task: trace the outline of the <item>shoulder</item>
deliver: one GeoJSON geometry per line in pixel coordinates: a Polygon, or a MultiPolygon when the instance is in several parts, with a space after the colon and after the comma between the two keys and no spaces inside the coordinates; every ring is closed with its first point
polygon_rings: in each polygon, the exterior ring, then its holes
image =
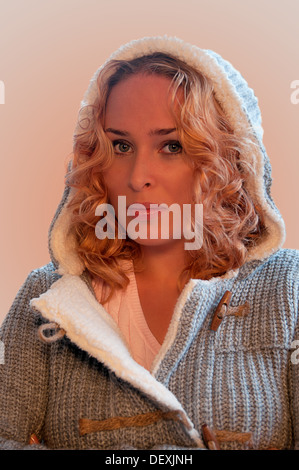
{"type": "Polygon", "coordinates": [[[27,290],[30,288],[35,291],[37,291],[40,293],[44,292],[50,288],[53,283],[61,277],[61,275],[57,273],[56,269],[52,262],[51,262],[43,266],[35,269],[30,272],[24,282],[22,288],[27,288],[27,290]]]}
{"type": "Polygon", "coordinates": [[[268,262],[269,268],[273,271],[275,271],[277,278],[282,278],[290,280],[288,281],[294,280],[293,281],[298,283],[299,277],[298,278],[299,268],[299,250],[293,249],[281,249],[268,258],[268,262]]]}
{"type": "Polygon", "coordinates": [[[299,277],[299,251],[295,249],[281,249],[269,257],[262,268],[261,276],[258,276],[262,288],[261,293],[262,298],[267,300],[272,306],[275,305],[276,310],[279,311],[284,312],[286,324],[291,318],[296,322],[298,318],[299,277]]]}
{"type": "Polygon", "coordinates": [[[270,256],[269,260],[276,260],[282,263],[288,262],[293,264],[293,263],[298,266],[299,262],[299,250],[295,249],[285,248],[283,248],[278,250],[271,256],[270,256]]]}
{"type": "Polygon", "coordinates": [[[29,318],[30,302],[32,298],[37,297],[48,290],[54,282],[61,277],[56,271],[55,267],[52,262],[51,262],[41,267],[33,270],[28,275],[19,289],[7,314],[3,322],[2,327],[8,322],[13,319],[29,318]]]}
{"type": "Polygon", "coordinates": [[[299,250],[283,248],[278,250],[264,260],[261,260],[257,263],[256,267],[252,269],[249,275],[267,277],[272,280],[276,279],[278,281],[282,279],[297,280],[298,282],[299,262],[299,250]]]}
{"type": "Polygon", "coordinates": [[[278,250],[274,253],[263,260],[255,261],[248,268],[247,272],[243,271],[242,275],[236,279],[236,285],[240,290],[244,290],[251,298],[251,302],[260,307],[265,313],[270,307],[278,312],[282,311],[287,315],[297,315],[298,305],[299,283],[299,251],[294,249],[287,249],[283,248],[278,250]]]}

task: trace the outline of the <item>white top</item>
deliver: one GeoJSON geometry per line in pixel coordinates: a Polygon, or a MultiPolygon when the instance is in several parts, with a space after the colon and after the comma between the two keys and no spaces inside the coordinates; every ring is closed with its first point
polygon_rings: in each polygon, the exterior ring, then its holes
{"type": "MultiPolygon", "coordinates": [[[[139,297],[137,284],[134,272],[130,271],[127,275],[130,281],[126,289],[116,290],[110,300],[102,305],[112,317],[120,329],[126,341],[133,359],[145,368],[150,370],[151,365],[161,346],[149,328],[143,313],[139,297]]],[[[101,279],[91,281],[93,286],[97,300],[101,303],[102,293],[106,296],[107,291],[107,287],[101,279]]]]}

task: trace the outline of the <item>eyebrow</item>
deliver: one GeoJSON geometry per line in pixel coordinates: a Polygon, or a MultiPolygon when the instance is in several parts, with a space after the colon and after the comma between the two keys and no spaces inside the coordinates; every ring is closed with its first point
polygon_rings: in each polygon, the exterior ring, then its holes
{"type": "MultiPolygon", "coordinates": [[[[176,128],[163,128],[161,129],[154,129],[150,130],[148,134],[149,136],[160,135],[167,135],[177,130],[176,128]]],[[[113,133],[117,135],[124,136],[128,136],[130,135],[128,132],[116,129],[110,128],[108,128],[104,130],[107,134],[107,132],[113,133]]]]}

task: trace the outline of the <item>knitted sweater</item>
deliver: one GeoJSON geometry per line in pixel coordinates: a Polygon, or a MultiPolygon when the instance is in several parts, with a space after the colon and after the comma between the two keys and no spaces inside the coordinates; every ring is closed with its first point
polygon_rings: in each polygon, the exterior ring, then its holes
{"type": "MultiPolygon", "coordinates": [[[[202,426],[206,423],[214,433],[222,449],[271,448],[287,449],[299,448],[299,421],[298,306],[298,280],[299,252],[282,248],[285,236],[283,220],[270,195],[271,178],[269,161],[262,143],[262,128],[256,99],[244,80],[229,63],[210,51],[204,51],[174,38],[162,37],[134,41],[122,47],[112,57],[130,58],[155,50],[165,51],[183,59],[213,78],[218,99],[229,116],[235,132],[242,134],[242,123],[249,122],[255,132],[257,143],[243,159],[255,163],[256,177],[247,181],[252,198],[264,211],[267,229],[257,246],[251,249],[246,261],[240,269],[210,280],[191,279],[183,290],[177,302],[164,342],[149,371],[134,361],[116,324],[97,300],[87,273],[76,253],[75,235],[69,230],[70,215],[66,206],[72,192],[66,188],[49,230],[50,263],[31,272],[21,288],[2,326],[0,338],[4,347],[4,360],[0,367],[0,449],[46,448],[51,449],[201,449],[208,447],[203,441],[202,426]],[[222,318],[215,316],[227,290],[231,296],[222,318]],[[28,446],[30,437],[34,433],[42,444],[28,446]]],[[[94,102],[95,76],[84,99],[84,104],[94,102]]]]}

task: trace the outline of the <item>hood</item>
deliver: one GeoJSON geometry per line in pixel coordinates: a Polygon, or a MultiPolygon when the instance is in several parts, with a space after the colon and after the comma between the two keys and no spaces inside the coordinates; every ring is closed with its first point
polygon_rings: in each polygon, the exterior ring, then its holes
{"type": "MultiPolygon", "coordinates": [[[[120,59],[129,60],[155,52],[169,53],[192,66],[210,78],[214,84],[215,95],[227,116],[234,131],[239,136],[246,135],[246,129],[249,123],[255,137],[256,141],[248,151],[242,154],[242,159],[250,164],[255,170],[255,175],[248,178],[247,183],[247,189],[251,196],[254,203],[260,207],[264,215],[266,230],[258,244],[249,250],[245,264],[255,266],[282,247],[285,240],[285,226],[280,213],[271,196],[271,186],[272,182],[270,162],[263,143],[263,131],[260,111],[258,105],[258,101],[253,91],[241,75],[229,62],[213,51],[202,49],[196,46],[189,44],[178,38],[165,35],[161,37],[147,37],[132,41],[122,46],[110,56],[107,60],[95,73],[84,96],[79,113],[81,121],[89,113],[85,107],[88,104],[93,104],[96,96],[96,83],[99,72],[106,63],[113,59],[120,59]]],[[[73,189],[66,187],[59,205],[50,227],[49,234],[49,251],[53,262],[59,274],[82,275],[85,266],[76,254],[76,241],[73,233],[69,230],[70,214],[65,206],[72,195],[73,189]]],[[[78,123],[74,132],[79,133],[78,123]]]]}

